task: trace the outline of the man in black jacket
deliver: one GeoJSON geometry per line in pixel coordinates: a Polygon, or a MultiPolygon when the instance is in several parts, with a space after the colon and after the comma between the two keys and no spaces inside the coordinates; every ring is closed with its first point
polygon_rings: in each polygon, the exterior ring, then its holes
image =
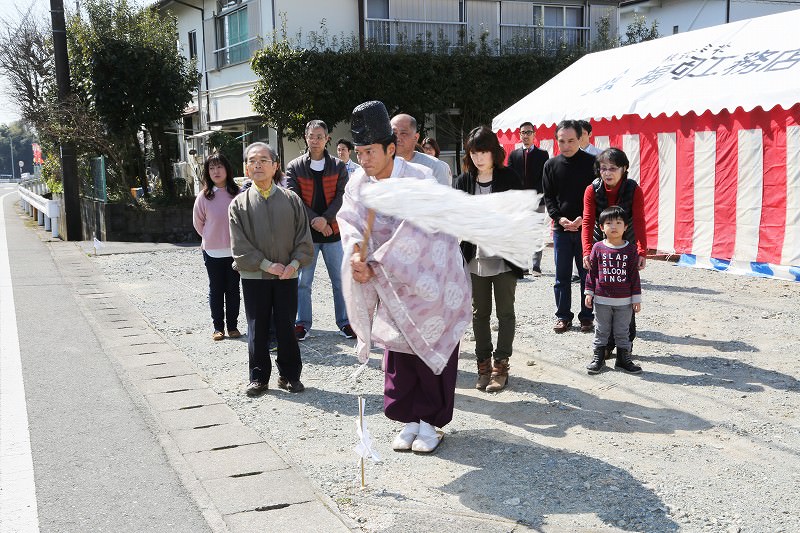
{"type": "Polygon", "coordinates": [[[565,120],[558,124],[555,132],[560,154],[548,160],[544,166],[543,179],[544,198],[548,213],[554,222],[553,242],[556,272],[554,290],[557,309],[556,314],[557,320],[553,329],[557,333],[564,333],[571,328],[574,315],[571,309],[571,280],[573,263],[577,269],[580,280],[580,311],[578,315],[581,332],[593,332],[593,314],[591,309],[585,306],[583,295],[585,287],[586,270],[583,265],[581,235],[584,191],[593,182],[595,157],[580,149],[579,140],[582,134],[582,129],[579,123],[573,120],[565,120]]]}
{"type": "MultiPolygon", "coordinates": [[[[514,150],[509,154],[508,165],[523,179],[523,189],[534,189],[539,193],[543,192],[542,180],[544,164],[548,159],[548,153],[544,150],[535,147],[535,128],[531,122],[525,122],[520,125],[520,140],[524,146],[514,150]]],[[[541,264],[542,250],[533,253],[533,259],[531,271],[533,276],[541,276],[541,264]]],[[[544,202],[542,198],[538,212],[544,212],[544,202]]]]}

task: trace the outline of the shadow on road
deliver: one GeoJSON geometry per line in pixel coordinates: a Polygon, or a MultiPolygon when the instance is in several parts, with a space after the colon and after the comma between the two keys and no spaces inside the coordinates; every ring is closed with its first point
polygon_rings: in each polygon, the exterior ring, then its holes
{"type": "MultiPolygon", "coordinates": [[[[615,433],[671,434],[678,430],[689,431],[706,429],[712,426],[709,422],[691,413],[674,409],[647,407],[636,403],[600,398],[584,391],[561,384],[539,383],[511,374],[510,385],[516,392],[528,392],[547,400],[547,404],[529,401],[497,402],[492,395],[476,397],[457,393],[455,404],[459,410],[486,415],[510,425],[549,437],[563,437],[571,427],[581,427],[596,431],[615,433]]],[[[459,372],[458,388],[472,388],[476,379],[473,373],[459,372]]]]}
{"type": "Polygon", "coordinates": [[[680,527],[666,515],[666,505],[654,492],[624,470],[597,459],[574,453],[545,447],[503,431],[482,432],[471,430],[452,435],[442,446],[438,453],[439,458],[476,468],[440,488],[445,492],[457,496],[462,504],[476,512],[502,516],[538,530],[545,525],[548,515],[583,514],[595,514],[604,524],[630,531],[677,531],[680,527]]]}
{"type": "Polygon", "coordinates": [[[730,353],[735,352],[758,352],[759,350],[754,346],[741,341],[731,340],[721,340],[707,339],[695,337],[689,335],[681,336],[668,335],[660,332],[644,330],[637,331],[637,339],[663,343],[670,345],[680,345],[703,346],[712,348],[720,352],[730,353]]]}
{"type": "Polygon", "coordinates": [[[640,377],[648,381],[668,384],[698,386],[716,386],[744,392],[763,391],[766,386],[778,390],[800,392],[800,381],[792,376],[771,370],[767,370],[734,360],[711,356],[690,357],[679,355],[649,356],[644,360],[682,368],[699,374],[695,375],[670,375],[647,372],[642,373],[640,377]]]}

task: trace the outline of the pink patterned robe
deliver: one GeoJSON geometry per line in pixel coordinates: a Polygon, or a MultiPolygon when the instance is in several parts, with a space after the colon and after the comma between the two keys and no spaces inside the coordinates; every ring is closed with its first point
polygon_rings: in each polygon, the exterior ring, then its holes
{"type": "MultiPolygon", "coordinates": [[[[361,168],[351,175],[346,188],[342,207],[337,215],[344,251],[342,270],[342,284],[350,323],[358,337],[358,356],[363,363],[367,360],[371,343],[391,351],[415,354],[437,375],[441,374],[471,320],[471,285],[456,238],[442,233],[428,233],[406,221],[377,213],[368,245],[367,260],[376,275],[366,283],[358,283],[351,277],[350,258],[356,244],[362,243],[368,209],[359,202],[359,192],[372,181],[361,168]]],[[[396,157],[391,177],[413,179],[434,179],[426,169],[396,157]]]]}

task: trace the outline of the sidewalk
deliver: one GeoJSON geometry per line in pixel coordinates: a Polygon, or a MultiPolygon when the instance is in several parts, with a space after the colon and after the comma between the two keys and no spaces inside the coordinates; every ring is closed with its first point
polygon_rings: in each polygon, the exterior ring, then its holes
{"type": "MultiPolygon", "coordinates": [[[[118,412],[112,418],[123,428],[141,426],[150,435],[135,438],[140,442],[150,437],[163,455],[183,487],[174,487],[174,492],[188,491],[188,496],[160,494],[158,480],[140,479],[126,496],[141,503],[148,500],[148,493],[177,498],[176,508],[201,517],[212,531],[349,531],[349,527],[329,499],[320,493],[273,445],[247,427],[202,378],[184,355],[156,332],[114,284],[106,282],[86,253],[92,243],[75,243],[52,240],[43,230],[22,228],[24,220],[6,198],[6,225],[18,245],[11,252],[12,272],[27,272],[31,275],[14,279],[15,288],[23,283],[34,287],[40,279],[39,298],[48,298],[48,291],[63,304],[73,298],[77,312],[58,321],[60,339],[77,339],[84,350],[92,351],[117,373],[115,377],[141,420],[124,420],[118,412]],[[190,500],[195,510],[184,508],[190,500]],[[26,253],[19,252],[23,241],[26,253]]],[[[206,524],[177,516],[167,521],[149,523],[149,531],[199,531],[206,524]]],[[[109,253],[118,248],[126,252],[151,251],[170,246],[121,243],[105,247],[101,253],[109,253]]],[[[82,387],[86,402],[105,403],[108,392],[101,387],[82,387]]],[[[79,367],[81,359],[74,359],[60,347],[58,355],[78,373],[96,371],[79,367]]],[[[37,493],[40,515],[47,515],[49,502],[41,499],[47,488],[38,484],[37,493]]],[[[86,472],[90,486],[97,483],[96,479],[110,474],[102,471],[86,472]]],[[[122,464],[118,468],[149,471],[153,465],[122,464]]],[[[32,426],[31,439],[34,449],[54,445],[37,441],[37,433],[32,426]]],[[[85,442],[93,442],[92,433],[103,428],[81,428],[85,442]]],[[[141,530],[121,518],[115,530],[141,530]]],[[[52,329],[54,317],[38,315],[40,329],[45,322],[52,329]]],[[[30,370],[25,375],[28,389],[46,385],[39,380],[30,383],[30,370]]],[[[40,465],[34,452],[34,469],[38,482],[40,465]]],[[[31,341],[32,345],[46,342],[47,334],[31,341]]],[[[170,502],[158,500],[150,505],[169,507],[170,502]]],[[[17,298],[28,299],[27,291],[17,290],[17,298]]],[[[29,350],[23,346],[22,355],[24,367],[29,350]]],[[[127,474],[117,471],[110,476],[120,479],[127,474]]],[[[76,479],[74,490],[81,491],[81,479],[76,479]]],[[[31,314],[19,322],[37,319],[31,314]]],[[[139,454],[141,461],[147,461],[147,454],[139,454]]],[[[29,396],[36,396],[36,390],[29,390],[29,396]]]]}

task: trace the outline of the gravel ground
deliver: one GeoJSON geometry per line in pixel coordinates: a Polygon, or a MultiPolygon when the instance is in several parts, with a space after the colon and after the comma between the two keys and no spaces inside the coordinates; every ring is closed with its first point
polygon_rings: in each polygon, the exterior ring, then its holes
{"type": "MultiPolygon", "coordinates": [[[[509,389],[492,395],[475,391],[474,347],[467,336],[461,347],[455,417],[439,450],[429,457],[391,451],[391,441],[401,425],[383,417],[380,353],[374,352],[369,368],[355,380],[354,342],[337,336],[328,276],[320,260],[314,285],[315,321],[309,339],[301,343],[306,392],[295,396],[275,388],[256,400],[244,396],[247,373],[246,339],[213,342],[206,293],[206,274],[198,248],[157,252],[100,256],[94,259],[109,279],[119,284],[159,333],[189,356],[212,386],[249,426],[282,449],[292,461],[366,531],[723,531],[800,531],[800,421],[799,415],[800,284],[681,268],[669,262],[650,260],[642,276],[644,301],[634,353],[645,372],[638,377],[611,370],[592,377],[585,373],[593,338],[574,329],[562,335],[553,334],[552,250],[544,251],[545,276],[520,282],[517,292],[517,331],[509,389]],[[367,423],[383,461],[366,465],[367,488],[360,489],[354,444],[358,394],[365,397],[367,423]]],[[[247,330],[242,306],[240,329],[247,330]]]]}

